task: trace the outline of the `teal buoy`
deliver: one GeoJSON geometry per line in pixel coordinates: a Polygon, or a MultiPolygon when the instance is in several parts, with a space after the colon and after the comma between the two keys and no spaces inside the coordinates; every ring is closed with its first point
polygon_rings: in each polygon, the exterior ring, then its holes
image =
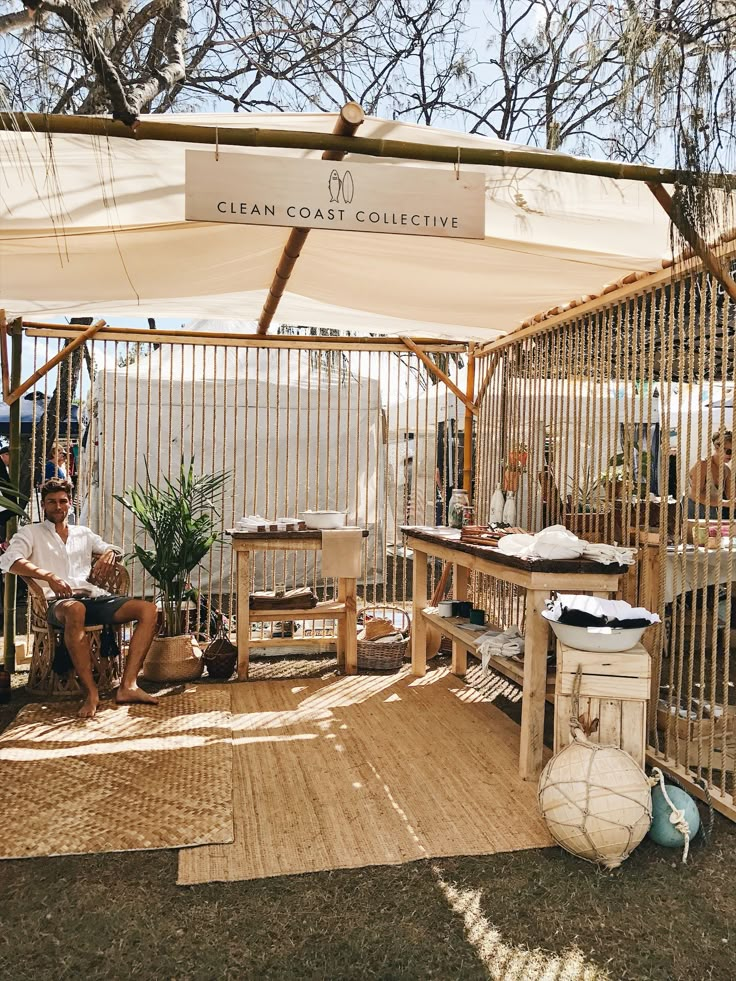
{"type": "MultiPolygon", "coordinates": [[[[667,847],[681,847],[686,843],[683,835],[671,820],[672,810],[665,798],[659,785],[652,790],[652,822],[649,832],[650,837],[658,844],[667,847]]],[[[700,817],[695,801],[683,790],[673,785],[666,785],[667,794],[678,811],[683,811],[689,830],[689,841],[693,840],[697,834],[700,827],[700,817]]]]}

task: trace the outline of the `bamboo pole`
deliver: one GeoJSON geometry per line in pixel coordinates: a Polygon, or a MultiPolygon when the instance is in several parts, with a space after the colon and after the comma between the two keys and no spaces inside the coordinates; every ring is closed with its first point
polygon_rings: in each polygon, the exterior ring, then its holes
{"type": "Polygon", "coordinates": [[[674,204],[673,198],[661,183],[647,182],[648,187],[666,214],[701,260],[706,269],[724,288],[732,300],[736,300],[736,283],[726,268],[674,204]]]}
{"type": "Polygon", "coordinates": [[[420,348],[410,337],[402,337],[401,339],[407,348],[417,355],[417,356],[428,369],[433,374],[449,388],[463,403],[473,414],[477,414],[477,408],[473,403],[452,380],[449,376],[438,367],[436,363],[429,358],[422,348],[420,348]]]}
{"type": "Polygon", "coordinates": [[[2,396],[5,401],[10,391],[9,364],[7,341],[8,327],[5,310],[0,308],[0,365],[2,384],[2,396]]]}
{"type": "MultiPolygon", "coordinates": [[[[308,236],[310,228],[292,228],[276,269],[268,294],[258,321],[257,333],[262,336],[267,333],[286,286],[308,236]]],[[[335,123],[333,134],[352,137],[366,117],[361,106],[354,102],[348,102],[343,106],[335,123]]],[[[326,150],[322,155],[322,159],[338,161],[343,159],[347,154],[343,151],[326,150]]]]}
{"type": "MultiPolygon", "coordinates": [[[[498,352],[491,352],[489,363],[487,367],[486,373],[479,389],[477,396],[474,400],[475,404],[479,407],[485,393],[494,375],[500,360],[500,356],[498,352]]],[[[479,361],[478,355],[474,354],[474,360],[479,361]]]]}
{"type": "MultiPolygon", "coordinates": [[[[252,333],[228,333],[208,331],[164,330],[153,330],[141,328],[118,328],[105,326],[95,336],[98,341],[109,341],[183,345],[192,344],[197,346],[211,342],[223,347],[230,346],[249,348],[280,348],[298,350],[362,350],[370,352],[390,352],[406,347],[401,337],[304,336],[300,335],[260,335],[252,333]]],[[[75,339],[86,328],[64,324],[51,324],[29,321],[24,321],[25,334],[30,337],[75,339]]],[[[469,347],[466,341],[450,341],[421,337],[413,339],[426,351],[445,353],[465,353],[469,347]]]]}
{"type": "Polygon", "coordinates": [[[464,452],[463,487],[472,501],[472,471],[473,449],[473,407],[477,413],[477,406],[474,400],[475,384],[475,369],[474,344],[469,344],[468,359],[469,357],[466,385],[467,400],[464,422],[464,452]]]}
{"type": "MultiPolygon", "coordinates": [[[[11,673],[15,671],[16,647],[16,613],[17,579],[16,575],[6,574],[4,586],[4,662],[6,670],[11,673]]],[[[18,488],[20,483],[21,447],[21,425],[20,404],[17,400],[10,404],[9,422],[10,442],[10,462],[9,475],[11,483],[18,488]]],[[[11,343],[11,354],[10,385],[18,386],[21,373],[22,339],[22,322],[18,318],[10,325],[11,343]]],[[[17,529],[17,518],[11,516],[7,523],[7,538],[11,537],[17,529]]]]}
{"type": "Polygon", "coordinates": [[[227,146],[246,146],[278,149],[327,150],[377,157],[427,161],[455,164],[461,149],[463,164],[552,171],[636,181],[693,186],[705,182],[711,187],[732,190],[736,185],[736,173],[698,175],[690,171],[584,158],[538,150],[486,148],[427,144],[377,138],[357,138],[296,130],[271,130],[258,127],[218,127],[149,120],[140,121],[134,130],[119,121],[100,116],[78,116],[1,112],[0,128],[9,131],[85,135],[106,138],[121,138],[135,141],[148,140],[227,146]]]}
{"type": "Polygon", "coordinates": [[[25,392],[76,349],[97,333],[106,324],[103,319],[88,327],[80,333],[67,345],[36,371],[24,382],[17,384],[5,399],[6,403],[12,406],[18,401],[25,392]]]}
{"type": "MultiPolygon", "coordinates": [[[[485,358],[498,351],[517,343],[528,337],[534,337],[553,332],[558,327],[567,323],[572,319],[596,312],[611,305],[618,304],[629,297],[642,295],[665,283],[671,283],[675,275],[681,279],[690,272],[696,271],[702,266],[702,260],[696,256],[677,261],[676,267],[671,263],[660,270],[650,273],[630,283],[626,283],[561,312],[542,319],[525,327],[517,327],[495,339],[484,343],[477,351],[476,358],[485,358]]],[[[735,242],[730,240],[710,249],[711,253],[717,258],[727,258],[734,255],[735,242]]]]}

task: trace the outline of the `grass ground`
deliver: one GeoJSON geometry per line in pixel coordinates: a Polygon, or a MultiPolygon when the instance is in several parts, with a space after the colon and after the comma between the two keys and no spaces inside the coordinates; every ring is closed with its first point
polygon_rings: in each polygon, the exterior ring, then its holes
{"type": "MultiPolygon", "coordinates": [[[[620,870],[607,874],[556,849],[446,860],[237,883],[176,887],[176,852],[169,851],[0,862],[0,979],[58,981],[65,979],[175,979],[181,981],[232,979],[468,979],[495,978],[511,981],[577,981],[584,979],[691,981],[736,979],[736,826],[718,817],[710,846],[695,842],[687,867],[679,864],[679,852],[660,849],[646,840],[620,870]]],[[[19,689],[10,706],[0,706],[0,728],[4,728],[27,698],[19,689]]]]}

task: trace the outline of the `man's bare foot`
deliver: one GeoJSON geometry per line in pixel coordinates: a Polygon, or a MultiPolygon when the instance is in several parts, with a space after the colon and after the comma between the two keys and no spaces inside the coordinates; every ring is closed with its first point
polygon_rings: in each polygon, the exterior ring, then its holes
{"type": "Polygon", "coordinates": [[[125,687],[121,685],[117,691],[115,700],[118,704],[139,703],[157,705],[159,700],[154,696],[135,685],[131,687],[125,687]]]}
{"type": "Polygon", "coordinates": [[[85,699],[78,712],[78,718],[93,718],[96,713],[99,701],[97,693],[90,693],[85,699]]]}

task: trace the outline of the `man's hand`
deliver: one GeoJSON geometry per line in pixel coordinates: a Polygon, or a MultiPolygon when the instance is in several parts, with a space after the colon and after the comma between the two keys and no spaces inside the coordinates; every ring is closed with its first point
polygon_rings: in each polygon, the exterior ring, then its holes
{"type": "Polygon", "coordinates": [[[104,580],[112,571],[118,558],[117,552],[110,549],[103,553],[97,560],[92,568],[92,574],[94,578],[104,580]]]}
{"type": "Polygon", "coordinates": [[[59,577],[55,575],[50,575],[46,581],[57,597],[62,598],[72,597],[73,593],[73,590],[71,586],[59,577]]]}
{"type": "Polygon", "coordinates": [[[118,554],[110,548],[102,554],[92,567],[92,571],[99,576],[103,576],[111,572],[118,558],[118,554]]]}

